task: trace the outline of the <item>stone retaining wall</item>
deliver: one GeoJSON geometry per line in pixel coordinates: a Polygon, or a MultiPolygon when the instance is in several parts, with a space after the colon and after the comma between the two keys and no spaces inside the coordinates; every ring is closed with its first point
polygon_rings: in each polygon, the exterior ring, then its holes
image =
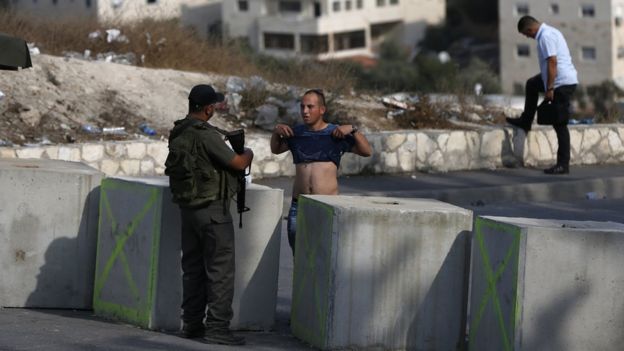
{"type": "MultiPolygon", "coordinates": [[[[427,130],[382,132],[366,134],[374,150],[373,156],[368,158],[347,154],[342,159],[341,174],[356,174],[403,173],[415,171],[440,172],[455,170],[492,169],[501,167],[536,166],[546,166],[554,163],[557,147],[556,135],[551,127],[535,127],[527,136],[516,129],[498,127],[467,131],[427,130]]],[[[135,141],[116,141],[82,144],[49,145],[26,147],[0,147],[0,158],[43,158],[83,162],[109,175],[145,176],[162,175],[168,150],[166,141],[139,140],[135,141]]],[[[591,164],[624,163],[624,125],[620,124],[599,125],[570,125],[571,147],[571,161],[572,165],[591,164]]],[[[246,144],[256,152],[251,174],[255,178],[294,175],[291,154],[272,155],[269,146],[270,134],[249,134],[246,144]]]]}

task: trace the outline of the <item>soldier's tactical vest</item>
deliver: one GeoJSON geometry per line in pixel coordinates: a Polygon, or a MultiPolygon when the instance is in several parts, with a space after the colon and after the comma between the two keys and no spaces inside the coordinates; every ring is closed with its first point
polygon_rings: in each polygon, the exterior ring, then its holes
{"type": "Polygon", "coordinates": [[[169,178],[170,188],[172,193],[173,201],[183,207],[200,207],[208,202],[221,199],[227,200],[237,189],[229,189],[237,183],[229,180],[230,176],[226,170],[216,168],[208,156],[202,153],[198,146],[202,133],[209,133],[216,129],[208,124],[187,118],[186,120],[181,120],[181,129],[177,135],[169,138],[169,153],[165,163],[165,173],[169,178]]]}

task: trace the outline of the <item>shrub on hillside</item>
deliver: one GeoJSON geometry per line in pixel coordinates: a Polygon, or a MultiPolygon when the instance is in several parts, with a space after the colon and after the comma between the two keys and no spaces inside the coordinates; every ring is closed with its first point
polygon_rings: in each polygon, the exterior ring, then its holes
{"type": "Polygon", "coordinates": [[[223,42],[217,38],[202,39],[192,30],[182,27],[177,20],[157,20],[147,19],[132,23],[102,23],[92,19],[71,19],[60,21],[32,18],[0,10],[0,32],[20,37],[37,45],[44,54],[63,55],[67,52],[77,52],[81,54],[86,50],[90,50],[92,56],[112,52],[120,54],[131,53],[137,58],[136,64],[153,68],[165,68],[243,76],[259,75],[268,80],[307,87],[322,87],[329,90],[343,92],[351,88],[352,76],[347,66],[338,62],[319,63],[308,60],[280,60],[253,53],[238,40],[223,42]],[[107,43],[105,31],[111,28],[118,28],[129,41],[107,43]],[[94,39],[89,39],[89,34],[98,31],[102,35],[94,39]]]}
{"type": "Polygon", "coordinates": [[[587,86],[586,89],[578,89],[582,92],[584,91],[587,97],[592,103],[596,122],[603,123],[608,123],[619,122],[622,112],[617,103],[617,99],[624,97],[624,93],[613,81],[605,81],[600,84],[587,86]]]}
{"type": "Polygon", "coordinates": [[[473,58],[467,67],[458,72],[458,81],[460,85],[460,90],[466,93],[472,93],[476,84],[481,84],[483,94],[487,94],[500,93],[501,91],[500,81],[498,75],[491,68],[488,64],[477,58],[473,58]]]}

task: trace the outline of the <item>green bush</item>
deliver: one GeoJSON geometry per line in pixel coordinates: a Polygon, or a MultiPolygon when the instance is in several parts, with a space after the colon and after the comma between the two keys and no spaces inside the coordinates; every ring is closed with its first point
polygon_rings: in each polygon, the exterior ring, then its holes
{"type": "Polygon", "coordinates": [[[459,71],[457,79],[459,83],[460,90],[466,93],[472,93],[474,90],[474,86],[479,82],[482,86],[482,90],[483,94],[501,93],[500,81],[498,75],[484,62],[477,58],[473,58],[467,67],[459,71]]]}
{"type": "Polygon", "coordinates": [[[621,112],[616,102],[618,98],[624,97],[624,92],[612,81],[605,81],[598,85],[587,86],[586,91],[588,99],[592,101],[594,108],[596,122],[603,123],[617,122],[620,118],[621,112]]]}

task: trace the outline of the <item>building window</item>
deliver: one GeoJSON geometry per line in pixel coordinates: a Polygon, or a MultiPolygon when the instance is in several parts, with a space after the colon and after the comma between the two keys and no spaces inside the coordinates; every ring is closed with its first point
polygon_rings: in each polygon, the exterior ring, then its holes
{"type": "Polygon", "coordinates": [[[328,35],[307,35],[303,34],[300,36],[301,48],[301,52],[308,54],[317,54],[324,53],[328,52],[329,48],[328,39],[328,35]]]}
{"type": "Polygon", "coordinates": [[[91,6],[91,0],[85,0],[85,4],[87,8],[90,8],[91,6]]]}
{"type": "Polygon", "coordinates": [[[291,1],[283,0],[279,2],[279,11],[282,12],[294,12],[298,13],[301,12],[301,2],[299,1],[291,1]]]}
{"type": "Polygon", "coordinates": [[[341,10],[341,6],[340,1],[334,1],[332,5],[333,11],[335,12],[339,12],[341,10]]]}
{"type": "Polygon", "coordinates": [[[314,13],[315,17],[321,17],[322,13],[321,3],[319,1],[315,1],[314,6],[314,13]]]}
{"type": "Polygon", "coordinates": [[[596,59],[596,51],[595,47],[591,47],[587,46],[589,47],[582,47],[581,52],[581,56],[584,61],[595,61],[596,59]]]}
{"type": "Polygon", "coordinates": [[[377,3],[377,7],[381,7],[385,6],[386,2],[385,4],[385,0],[377,0],[376,3],[377,3]]]}
{"type": "Polygon", "coordinates": [[[351,10],[352,6],[352,4],[351,0],[346,0],[345,3],[345,10],[347,11],[351,10]]]}
{"type": "Polygon", "coordinates": [[[553,4],[550,4],[550,13],[553,15],[558,15],[559,13],[559,5],[555,3],[551,3],[553,4]]]}
{"type": "Polygon", "coordinates": [[[147,4],[156,4],[157,2],[157,0],[147,0],[147,4]]]}
{"type": "Polygon", "coordinates": [[[335,51],[347,50],[352,49],[362,48],[366,47],[365,33],[364,29],[359,31],[356,31],[337,33],[334,34],[334,39],[335,51]]]}
{"type": "Polygon", "coordinates": [[[356,0],[356,8],[358,9],[362,9],[363,7],[363,0],[356,0]]]}
{"type": "Polygon", "coordinates": [[[371,24],[370,28],[371,38],[374,40],[381,38],[383,36],[388,34],[392,32],[396,29],[399,28],[402,23],[401,21],[395,21],[391,22],[386,22],[371,24]]]}
{"type": "Polygon", "coordinates": [[[265,49],[281,49],[294,50],[294,34],[274,33],[264,33],[264,45],[265,49]]]}
{"type": "Polygon", "coordinates": [[[516,53],[518,57],[529,57],[530,55],[530,46],[527,44],[518,44],[516,49],[516,53]]]}
{"type": "Polygon", "coordinates": [[[529,15],[529,5],[525,3],[517,3],[515,7],[515,15],[519,17],[522,16],[529,15]]]}
{"type": "Polygon", "coordinates": [[[389,0],[390,5],[397,5],[399,4],[399,0],[389,0]]]}
{"type": "Polygon", "coordinates": [[[240,12],[247,12],[248,10],[248,0],[239,0],[238,3],[238,8],[240,12]]]}
{"type": "Polygon", "coordinates": [[[581,17],[587,18],[591,18],[595,17],[595,9],[593,4],[583,4],[585,5],[581,5],[581,17]]]}
{"type": "Polygon", "coordinates": [[[617,49],[617,58],[620,59],[624,58],[624,46],[619,46],[617,49]]]}

